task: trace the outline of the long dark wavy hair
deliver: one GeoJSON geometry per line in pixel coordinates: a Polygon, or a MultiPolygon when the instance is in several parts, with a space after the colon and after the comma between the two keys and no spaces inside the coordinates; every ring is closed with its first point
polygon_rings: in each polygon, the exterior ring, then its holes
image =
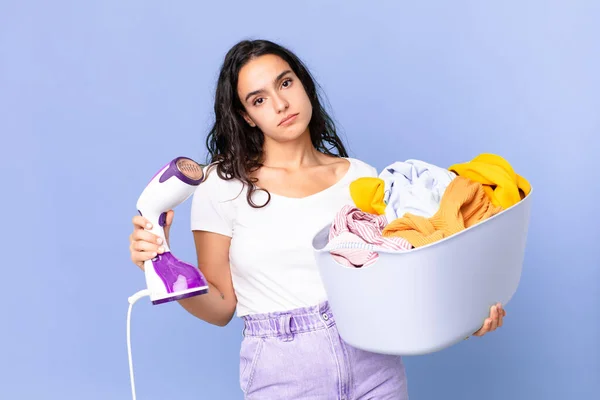
{"type": "Polygon", "coordinates": [[[238,78],[241,68],[252,59],[265,55],[276,55],[286,61],[302,83],[313,107],[312,117],[308,127],[313,146],[322,153],[335,156],[348,157],[347,152],[336,132],[335,125],[321,104],[316,82],[303,62],[289,50],[268,40],[244,40],[233,46],[226,55],[221,68],[217,85],[214,105],[215,121],[206,139],[209,163],[217,165],[218,176],[225,180],[238,179],[248,186],[247,199],[250,206],[257,208],[266,206],[271,198],[269,192],[267,202],[260,207],[252,201],[252,195],[256,189],[256,178],[250,178],[250,174],[262,166],[264,136],[258,127],[252,127],[247,124],[242,115],[245,110],[237,92],[238,78]]]}

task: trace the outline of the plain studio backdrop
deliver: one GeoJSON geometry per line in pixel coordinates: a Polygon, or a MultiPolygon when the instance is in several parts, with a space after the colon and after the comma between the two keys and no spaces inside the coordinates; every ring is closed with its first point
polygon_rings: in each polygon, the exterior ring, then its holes
{"type": "MultiPolygon", "coordinates": [[[[226,51],[241,38],[267,38],[288,46],[306,62],[323,88],[350,154],[381,169],[392,162],[415,158],[446,167],[489,151],[503,156],[536,188],[521,286],[508,306],[504,327],[482,338],[474,338],[437,353],[406,359],[411,399],[585,399],[600,390],[600,325],[598,183],[600,63],[600,7],[598,1],[387,1],[221,2],[136,0],[122,1],[5,1],[0,1],[0,132],[2,136],[2,293],[0,341],[0,399],[99,400],[131,398],[126,343],[127,297],[145,286],[143,275],[129,260],[128,241],[137,198],[156,169],[180,154],[204,161],[206,134],[212,121],[212,104],[218,69],[226,51]]],[[[175,303],[152,307],[146,297],[134,306],[132,326],[133,355],[139,399],[240,399],[238,368],[242,323],[236,318],[225,328],[213,327],[189,315],[175,303]]],[[[195,262],[188,202],[176,209],[171,244],[178,258],[195,262]]]]}

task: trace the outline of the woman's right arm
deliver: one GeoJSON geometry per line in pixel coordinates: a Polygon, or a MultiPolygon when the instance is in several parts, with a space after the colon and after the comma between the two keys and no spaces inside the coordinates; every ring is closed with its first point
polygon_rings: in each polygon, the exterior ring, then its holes
{"type": "MultiPolygon", "coordinates": [[[[229,251],[231,238],[215,233],[200,231],[193,231],[197,257],[197,265],[207,281],[209,286],[208,293],[184,299],[178,300],[179,304],[191,314],[209,323],[219,326],[226,326],[233,317],[237,303],[230,274],[229,251]]],[[[158,237],[144,228],[149,221],[140,216],[135,216],[133,220],[134,230],[130,237],[130,243],[131,259],[139,268],[144,269],[144,261],[153,258],[159,251],[160,245],[157,241],[158,237]]],[[[165,236],[168,244],[168,234],[173,218],[173,210],[167,213],[165,229],[165,236]]]]}
{"type": "Polygon", "coordinates": [[[201,231],[193,231],[196,249],[198,265],[209,285],[209,290],[207,294],[196,296],[178,301],[189,313],[209,323],[220,326],[226,326],[233,317],[237,303],[230,274],[229,250],[231,238],[216,233],[201,231]]]}

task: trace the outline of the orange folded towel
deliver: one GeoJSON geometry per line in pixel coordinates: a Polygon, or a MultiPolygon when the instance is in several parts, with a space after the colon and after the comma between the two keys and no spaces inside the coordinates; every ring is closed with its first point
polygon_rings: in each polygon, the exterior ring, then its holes
{"type": "Polygon", "coordinates": [[[424,246],[452,235],[472,226],[502,211],[502,207],[493,205],[485,192],[482,184],[458,175],[448,186],[441,200],[439,209],[431,218],[427,218],[407,213],[402,217],[391,221],[383,230],[382,235],[387,237],[396,236],[404,238],[414,247],[424,246]]]}

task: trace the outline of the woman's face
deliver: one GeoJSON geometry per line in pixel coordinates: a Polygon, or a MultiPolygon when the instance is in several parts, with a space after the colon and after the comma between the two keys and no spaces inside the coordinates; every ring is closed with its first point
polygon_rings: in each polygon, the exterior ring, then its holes
{"type": "Polygon", "coordinates": [[[280,142],[293,140],[308,132],[308,126],[312,116],[312,105],[299,78],[295,75],[287,62],[275,55],[264,55],[249,61],[240,71],[238,81],[238,95],[246,111],[244,118],[252,126],[257,126],[264,134],[266,139],[270,139],[280,142]]]}

